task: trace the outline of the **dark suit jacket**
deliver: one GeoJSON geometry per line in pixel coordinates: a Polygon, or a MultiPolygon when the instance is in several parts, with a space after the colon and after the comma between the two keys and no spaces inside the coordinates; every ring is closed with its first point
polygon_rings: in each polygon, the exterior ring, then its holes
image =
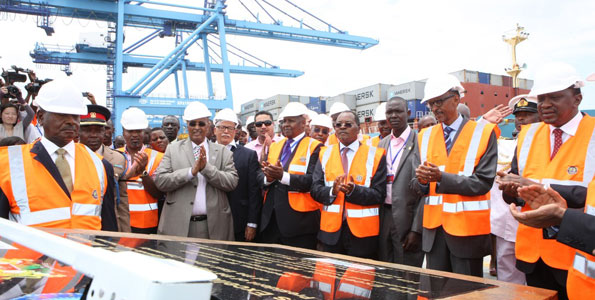
{"type": "MultiPolygon", "coordinates": [[[[345,196],[345,201],[362,206],[377,205],[383,203],[386,197],[386,182],[387,176],[386,155],[383,155],[380,161],[375,174],[373,174],[369,188],[357,184],[351,194],[345,196]]],[[[320,161],[317,161],[316,167],[314,171],[313,178],[311,195],[316,201],[326,205],[331,205],[331,200],[330,192],[332,188],[325,185],[325,178],[320,161]]],[[[327,233],[319,230],[318,236],[319,240],[328,245],[336,245],[341,235],[341,229],[334,233],[327,233]]],[[[333,163],[341,164],[341,160],[333,163]]],[[[363,151],[361,147],[357,151],[363,151]]],[[[333,146],[338,148],[338,144],[333,146]]]]}
{"type": "MultiPolygon", "coordinates": [[[[486,151],[480,159],[471,176],[466,176],[442,172],[442,178],[437,189],[437,193],[448,194],[456,194],[472,196],[475,195],[482,195],[488,193],[492,187],[497,170],[497,139],[495,133],[492,133],[490,137],[486,151]]],[[[491,244],[489,235],[483,235],[464,237],[453,236],[445,232],[445,237],[448,248],[456,257],[463,258],[480,258],[491,253],[491,244]]],[[[424,228],[422,236],[422,250],[429,253],[433,247],[436,229],[428,229],[424,228]]],[[[464,118],[462,123],[453,140],[453,145],[456,141],[460,133],[468,120],[464,118]]],[[[419,188],[424,187],[418,183],[414,188],[419,188]]]]}
{"type": "Polygon", "coordinates": [[[576,209],[567,209],[563,217],[557,237],[557,241],[584,252],[591,254],[595,247],[595,216],[584,213],[582,210],[576,209]]]}
{"type": "MultiPolygon", "coordinates": [[[[102,230],[117,231],[117,223],[115,215],[115,204],[113,190],[114,178],[113,167],[106,161],[102,159],[107,176],[106,180],[108,184],[105,189],[101,215],[102,219],[102,230]]],[[[62,178],[56,166],[51,157],[41,142],[36,142],[30,152],[34,155],[34,159],[40,162],[47,170],[68,196],[70,199],[70,195],[62,178]]],[[[1,189],[0,191],[0,217],[8,218],[10,209],[7,197],[1,189]]]]}
{"type": "MultiPolygon", "coordinates": [[[[394,181],[392,185],[392,208],[393,222],[398,233],[399,240],[402,240],[411,231],[422,234],[423,208],[422,194],[412,186],[417,183],[415,172],[416,168],[420,165],[420,158],[417,133],[411,131],[410,136],[405,145],[402,151],[397,171],[394,175],[394,181]]],[[[391,134],[380,141],[378,146],[388,150],[390,146],[391,134]]]]}
{"type": "Polygon", "coordinates": [[[232,212],[235,234],[243,233],[248,223],[259,224],[260,213],[262,206],[262,195],[260,187],[263,181],[263,174],[258,162],[258,158],[256,152],[236,143],[237,147],[232,148],[234,165],[238,173],[239,180],[236,188],[232,191],[228,193],[228,199],[232,212]]]}
{"type": "MultiPolygon", "coordinates": [[[[262,209],[260,229],[261,233],[268,226],[274,226],[274,224],[269,224],[274,211],[277,225],[282,236],[287,237],[294,237],[309,234],[317,234],[320,222],[320,211],[304,212],[299,212],[292,209],[289,203],[288,196],[288,191],[295,191],[303,193],[310,192],[312,184],[312,174],[318,160],[321,146],[319,145],[314,151],[310,158],[307,169],[306,174],[300,175],[290,174],[290,185],[288,186],[276,181],[269,185],[264,187],[267,193],[266,199],[263,205],[262,209]]],[[[295,154],[295,150],[299,147],[298,143],[288,160],[290,162],[295,154]]],[[[303,138],[299,143],[307,142],[303,138]]],[[[287,171],[289,163],[283,169],[287,171]]]]}

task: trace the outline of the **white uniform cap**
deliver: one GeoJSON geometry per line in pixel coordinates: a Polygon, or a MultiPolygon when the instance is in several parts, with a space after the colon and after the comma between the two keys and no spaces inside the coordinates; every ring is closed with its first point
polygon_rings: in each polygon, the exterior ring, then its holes
{"type": "Polygon", "coordinates": [[[41,88],[35,101],[37,105],[46,111],[55,113],[75,115],[86,115],[88,112],[81,90],[73,83],[68,79],[56,79],[46,84],[41,88]]]}
{"type": "Polygon", "coordinates": [[[594,73],[590,75],[585,79],[588,81],[595,81],[595,73],[594,73]]]}
{"type": "Polygon", "coordinates": [[[561,91],[570,87],[579,88],[584,86],[584,82],[579,75],[574,67],[565,63],[557,62],[545,64],[536,74],[534,81],[534,85],[529,94],[536,97],[540,95],[561,91]]]}
{"type": "Polygon", "coordinates": [[[448,74],[441,74],[439,75],[433,76],[428,79],[425,85],[424,92],[424,97],[421,101],[421,103],[424,103],[431,99],[442,95],[446,93],[451,90],[455,90],[458,91],[461,98],[464,96],[465,91],[458,79],[454,75],[448,74]]]}
{"type": "Polygon", "coordinates": [[[122,112],[122,116],[120,121],[122,126],[125,130],[141,130],[146,129],[149,125],[147,117],[145,113],[140,109],[135,107],[131,107],[122,112]]]}
{"type": "Polygon", "coordinates": [[[246,122],[246,126],[247,126],[255,122],[255,117],[252,115],[248,117],[246,122]]]}
{"type": "Polygon", "coordinates": [[[279,117],[279,121],[280,120],[285,117],[292,117],[301,116],[307,114],[308,114],[308,110],[306,106],[303,104],[299,102],[289,102],[285,107],[279,117]]]}
{"type": "Polygon", "coordinates": [[[306,114],[307,114],[310,120],[311,120],[319,114],[314,111],[308,109],[306,114]]]}
{"type": "Polygon", "coordinates": [[[219,121],[229,121],[235,123],[237,127],[238,122],[238,119],[236,114],[231,109],[227,108],[225,108],[216,113],[214,120],[215,124],[219,121]]]}
{"type": "Polygon", "coordinates": [[[201,118],[205,118],[206,117],[211,118],[212,114],[206,106],[206,105],[200,102],[196,101],[192,102],[185,108],[183,116],[183,120],[185,121],[189,121],[201,118]]]}
{"type": "Polygon", "coordinates": [[[333,129],[332,123],[332,119],[328,116],[324,114],[319,114],[313,118],[310,124],[310,126],[315,126],[313,125],[326,127],[330,129],[333,129]]]}
{"type": "Polygon", "coordinates": [[[374,121],[385,121],[386,119],[385,110],[386,112],[386,102],[382,102],[376,109],[374,115],[374,121]]]}
{"type": "Polygon", "coordinates": [[[347,111],[350,111],[350,109],[345,103],[339,102],[334,102],[330,109],[329,115],[332,116],[339,113],[347,111]]]}
{"type": "Polygon", "coordinates": [[[509,107],[513,109],[514,109],[515,105],[523,98],[530,102],[537,104],[537,98],[538,97],[527,94],[523,94],[513,97],[509,102],[509,107]]]}

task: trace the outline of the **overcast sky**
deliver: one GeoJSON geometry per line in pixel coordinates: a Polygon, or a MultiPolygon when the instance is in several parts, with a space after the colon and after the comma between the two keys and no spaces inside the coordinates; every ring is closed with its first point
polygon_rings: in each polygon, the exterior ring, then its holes
{"type": "MultiPolygon", "coordinates": [[[[379,44],[367,50],[358,50],[262,39],[228,36],[228,42],[256,56],[282,68],[305,71],[303,76],[296,78],[238,75],[231,76],[235,110],[239,112],[240,104],[250,100],[280,94],[315,96],[332,96],[377,83],[397,84],[425,78],[437,72],[450,72],[465,69],[505,75],[504,68],[511,66],[510,47],[502,41],[502,35],[515,28],[517,22],[531,35],[517,47],[517,59],[520,64],[527,63],[527,69],[520,74],[524,78],[533,78],[535,70],[548,61],[563,61],[575,66],[583,77],[595,72],[595,1],[520,1],[516,0],[484,1],[461,0],[441,1],[406,0],[402,1],[321,0],[313,1],[292,0],[297,4],[333,25],[354,35],[370,37],[379,40],[379,44]]],[[[35,65],[29,55],[36,41],[48,44],[74,45],[82,32],[105,32],[106,23],[65,18],[52,19],[56,32],[52,37],[47,37],[42,29],[37,28],[35,17],[0,13],[0,26],[3,32],[0,66],[6,68],[13,64],[36,69],[40,78],[64,76],[57,66],[35,65]]],[[[105,66],[77,64],[73,66],[73,78],[82,89],[97,94],[100,104],[105,102],[105,66]]],[[[142,54],[165,55],[173,49],[174,38],[157,39],[138,50],[142,54]]],[[[189,76],[191,96],[207,95],[203,73],[194,72],[189,76]]],[[[249,21],[252,16],[235,0],[229,0],[227,10],[229,17],[249,21]]],[[[595,108],[595,82],[584,89],[582,109],[595,108]]],[[[128,88],[145,73],[148,69],[131,69],[124,76],[124,89],[128,88]]],[[[126,28],[126,46],[149,32],[135,28],[126,28]]],[[[174,95],[173,77],[156,90],[155,94],[174,95]]],[[[214,80],[216,96],[222,97],[226,94],[221,75],[216,73],[214,80]]],[[[201,62],[202,49],[193,46],[189,59],[201,62]]],[[[269,9],[270,13],[286,25],[293,24],[289,19],[273,9],[269,9]]],[[[319,24],[293,10],[288,10],[298,18],[322,28],[319,24]]],[[[272,22],[261,9],[258,15],[263,22],[272,22]]],[[[283,8],[288,6],[281,0],[267,0],[283,8]]],[[[255,7],[254,0],[242,0],[248,6],[255,7]]],[[[204,1],[192,1],[199,5],[204,1]]],[[[192,3],[179,0],[178,3],[192,3]]],[[[239,61],[232,57],[232,62],[239,61]]]]}

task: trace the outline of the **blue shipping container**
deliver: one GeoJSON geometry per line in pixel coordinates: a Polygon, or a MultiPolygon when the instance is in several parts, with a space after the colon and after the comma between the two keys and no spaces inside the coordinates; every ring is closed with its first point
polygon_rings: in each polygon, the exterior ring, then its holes
{"type": "Polygon", "coordinates": [[[490,75],[491,74],[487,73],[478,72],[478,75],[479,83],[490,84],[490,75]]]}

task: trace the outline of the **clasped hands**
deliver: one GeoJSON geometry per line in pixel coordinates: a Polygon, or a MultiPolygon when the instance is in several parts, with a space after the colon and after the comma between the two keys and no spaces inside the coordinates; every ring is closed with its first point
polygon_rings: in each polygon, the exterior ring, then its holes
{"type": "Polygon", "coordinates": [[[198,158],[194,163],[193,168],[192,166],[191,172],[193,176],[196,176],[198,172],[202,171],[206,165],[207,161],[206,152],[205,148],[202,146],[200,146],[199,154],[198,158]]]}
{"type": "Polygon", "coordinates": [[[339,192],[343,192],[346,196],[347,195],[351,194],[355,187],[355,184],[352,176],[347,177],[346,175],[339,175],[339,176],[335,178],[332,189],[332,194],[336,196],[339,192]]]}
{"type": "Polygon", "coordinates": [[[276,180],[280,181],[283,177],[283,175],[284,171],[280,161],[278,160],[276,164],[272,164],[265,160],[261,162],[261,167],[264,174],[268,183],[272,182],[276,180]]]}
{"type": "Polygon", "coordinates": [[[416,176],[420,184],[427,184],[431,182],[440,182],[442,177],[441,178],[442,173],[438,166],[427,161],[417,167],[416,172],[416,176]]]}

